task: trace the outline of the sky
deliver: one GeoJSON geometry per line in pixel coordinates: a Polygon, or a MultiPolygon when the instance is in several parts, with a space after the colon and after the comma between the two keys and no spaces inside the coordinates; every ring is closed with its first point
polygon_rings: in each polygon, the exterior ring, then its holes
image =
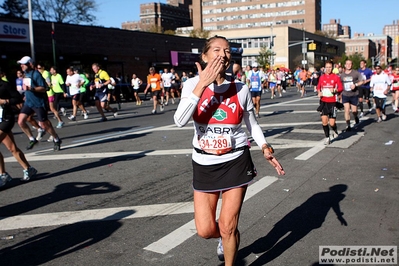
{"type": "MultiPolygon", "coordinates": [[[[354,33],[365,33],[363,34],[373,33],[377,35],[382,34],[384,25],[390,25],[399,20],[399,0],[322,0],[322,24],[328,24],[330,19],[340,19],[341,26],[351,26],[352,37],[354,33]]],[[[140,12],[140,4],[145,3],[150,3],[155,2],[166,3],[166,0],[103,0],[95,0],[97,4],[97,11],[95,15],[97,19],[96,25],[107,27],[121,28],[122,22],[131,21],[138,21],[140,12]]]]}

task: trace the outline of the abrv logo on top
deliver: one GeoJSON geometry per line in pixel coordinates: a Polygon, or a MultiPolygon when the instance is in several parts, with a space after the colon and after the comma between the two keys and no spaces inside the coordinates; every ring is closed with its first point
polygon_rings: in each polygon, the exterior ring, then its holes
{"type": "Polygon", "coordinates": [[[0,41],[9,42],[29,42],[29,28],[28,24],[14,23],[4,22],[0,22],[0,41]]]}

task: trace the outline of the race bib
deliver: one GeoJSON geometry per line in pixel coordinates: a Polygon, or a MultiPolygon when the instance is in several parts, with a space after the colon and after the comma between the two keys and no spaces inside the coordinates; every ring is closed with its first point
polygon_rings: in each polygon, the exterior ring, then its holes
{"type": "Polygon", "coordinates": [[[322,96],[326,97],[330,97],[334,96],[329,87],[323,87],[322,90],[322,96]]]}
{"type": "Polygon", "coordinates": [[[385,90],[385,86],[381,84],[376,84],[374,88],[375,91],[378,92],[383,92],[385,90]]]}
{"type": "Polygon", "coordinates": [[[301,79],[299,83],[302,84],[305,82],[302,80],[301,79]]]}
{"type": "Polygon", "coordinates": [[[156,84],[157,83],[151,83],[151,88],[154,89],[157,87],[156,84]]]}
{"type": "Polygon", "coordinates": [[[208,153],[214,154],[217,155],[221,155],[226,153],[232,150],[232,146],[231,135],[227,134],[210,135],[204,134],[206,135],[199,136],[198,143],[200,147],[200,149],[208,153]]]}
{"type": "Polygon", "coordinates": [[[345,82],[344,85],[344,90],[347,91],[352,91],[351,86],[353,83],[354,82],[345,82]]]}
{"type": "Polygon", "coordinates": [[[251,81],[251,86],[255,88],[258,88],[259,84],[257,81],[253,81],[252,83],[251,81]]]}

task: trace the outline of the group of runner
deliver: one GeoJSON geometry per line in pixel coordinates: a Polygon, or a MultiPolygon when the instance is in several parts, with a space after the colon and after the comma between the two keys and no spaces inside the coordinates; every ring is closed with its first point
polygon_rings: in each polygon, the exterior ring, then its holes
{"type": "Polygon", "coordinates": [[[387,120],[386,109],[386,105],[387,95],[391,92],[393,97],[392,108],[395,113],[399,112],[398,106],[399,92],[399,67],[393,69],[389,68],[384,71],[380,65],[376,65],[373,70],[366,67],[366,60],[360,61],[360,68],[356,70],[352,68],[353,64],[352,60],[346,60],[343,71],[334,73],[332,62],[327,62],[322,73],[319,78],[317,86],[317,91],[320,98],[320,105],[317,110],[320,112],[325,138],[324,144],[327,145],[338,136],[337,127],[335,123],[337,115],[337,110],[343,105],[346,124],[346,132],[352,131],[351,120],[351,113],[355,121],[355,125],[359,124],[359,119],[365,115],[363,104],[365,101],[368,106],[368,112],[371,114],[374,108],[377,116],[377,123],[387,120]],[[328,123],[333,131],[330,136],[330,131],[328,123]],[[357,112],[360,108],[360,114],[357,112]]]}

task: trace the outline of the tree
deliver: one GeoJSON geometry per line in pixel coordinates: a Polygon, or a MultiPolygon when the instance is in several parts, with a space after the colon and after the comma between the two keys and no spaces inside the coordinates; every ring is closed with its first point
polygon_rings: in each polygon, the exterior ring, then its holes
{"type": "Polygon", "coordinates": [[[94,15],[90,14],[90,12],[96,11],[95,2],[91,0],[81,0],[77,1],[67,0],[32,0],[33,13],[34,17],[40,20],[57,22],[64,23],[70,23],[79,24],[83,22],[91,23],[96,19],[94,15]]]}
{"type": "Polygon", "coordinates": [[[273,52],[271,50],[264,46],[263,45],[260,49],[259,54],[256,58],[256,62],[257,62],[259,66],[266,68],[270,67],[271,63],[271,57],[273,56],[273,52]]]}
{"type": "Polygon", "coordinates": [[[205,39],[209,38],[210,33],[211,32],[206,30],[200,29],[194,29],[190,32],[189,37],[196,38],[205,38],[205,39]]]}
{"type": "MultiPolygon", "coordinates": [[[[96,11],[95,0],[81,0],[77,1],[67,0],[32,0],[32,14],[33,18],[38,20],[65,23],[71,23],[78,24],[87,23],[91,24],[97,18],[91,13],[96,11]]],[[[26,0],[5,0],[1,8],[6,11],[5,15],[13,17],[27,17],[28,8],[26,0]]]]}
{"type": "Polygon", "coordinates": [[[5,16],[8,17],[17,17],[22,18],[26,14],[28,10],[27,1],[25,0],[5,0],[4,2],[0,7],[2,9],[6,12],[1,14],[5,16]]]}

